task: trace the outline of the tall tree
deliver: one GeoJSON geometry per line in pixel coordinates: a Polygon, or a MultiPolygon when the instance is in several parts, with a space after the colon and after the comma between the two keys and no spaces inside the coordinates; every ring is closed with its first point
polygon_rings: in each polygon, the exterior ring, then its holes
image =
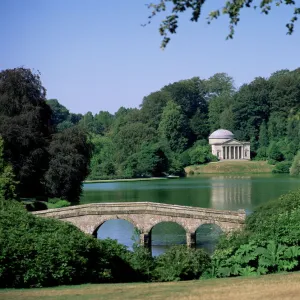
{"type": "Polygon", "coordinates": [[[47,193],[52,197],[58,197],[73,202],[78,202],[82,191],[82,183],[88,174],[91,155],[92,153],[92,146],[88,138],[86,131],[79,126],[74,126],[54,135],[49,147],[50,160],[48,169],[45,175],[45,184],[47,189],[47,193]]]}
{"type": "Polygon", "coordinates": [[[30,69],[21,68],[4,70],[0,74],[0,133],[4,141],[4,157],[12,166],[18,182],[18,192],[21,197],[33,197],[45,194],[44,188],[42,182],[44,174],[48,167],[48,156],[47,149],[51,132],[51,109],[45,102],[46,89],[42,86],[39,74],[32,73],[30,69]]]}
{"type": "Polygon", "coordinates": [[[141,113],[146,122],[152,127],[156,129],[158,128],[162,113],[164,108],[167,104],[167,102],[172,100],[171,94],[169,92],[165,91],[156,91],[158,92],[154,92],[143,98],[143,101],[141,105],[141,113]]]}
{"type": "Polygon", "coordinates": [[[259,134],[259,146],[262,147],[267,147],[269,143],[268,136],[267,127],[265,122],[263,122],[260,127],[259,134]]]}
{"type": "Polygon", "coordinates": [[[208,105],[205,98],[206,88],[203,80],[198,77],[194,77],[187,80],[182,80],[168,85],[163,87],[162,91],[169,92],[173,102],[180,106],[183,113],[189,118],[190,118],[194,115],[198,108],[203,112],[206,113],[208,109],[208,105]]]}
{"type": "Polygon", "coordinates": [[[177,105],[173,102],[170,101],[165,108],[162,115],[161,121],[159,125],[159,132],[162,139],[167,141],[172,151],[179,152],[183,152],[188,146],[190,131],[188,124],[188,120],[183,113],[179,105],[177,105]]]}
{"type": "Polygon", "coordinates": [[[249,140],[251,137],[257,140],[258,139],[259,129],[263,121],[267,122],[270,114],[269,109],[270,85],[268,81],[264,78],[257,78],[249,84],[243,85],[240,89],[235,95],[233,104],[232,108],[233,112],[235,125],[235,129],[240,131],[242,134],[242,139],[249,140]]]}
{"type": "Polygon", "coordinates": [[[234,91],[235,93],[234,81],[232,77],[225,73],[216,73],[208,79],[204,81],[204,82],[206,89],[206,98],[209,100],[216,97],[220,96],[224,94],[228,96],[233,95],[234,91]]]}

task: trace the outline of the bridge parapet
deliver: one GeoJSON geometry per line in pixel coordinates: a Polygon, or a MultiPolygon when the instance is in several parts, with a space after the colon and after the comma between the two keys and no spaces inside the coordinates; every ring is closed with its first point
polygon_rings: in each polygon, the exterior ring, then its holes
{"type": "Polygon", "coordinates": [[[32,212],[37,216],[55,218],[72,223],[83,231],[90,234],[95,234],[100,226],[105,222],[112,219],[123,219],[129,221],[141,232],[141,242],[145,244],[151,245],[151,230],[157,224],[163,222],[174,222],[180,225],[186,230],[187,236],[187,243],[191,245],[195,244],[195,233],[198,227],[204,224],[216,224],[225,232],[229,232],[241,228],[244,224],[246,215],[244,210],[233,211],[210,209],[178,205],[174,205],[150,202],[122,202],[118,203],[94,203],[55,209],[50,209],[43,211],[32,212]]]}

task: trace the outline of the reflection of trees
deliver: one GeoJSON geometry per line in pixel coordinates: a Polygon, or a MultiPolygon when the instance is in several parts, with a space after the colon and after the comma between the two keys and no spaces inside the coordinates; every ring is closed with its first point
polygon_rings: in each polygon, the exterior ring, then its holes
{"type": "Polygon", "coordinates": [[[200,226],[199,226],[197,230],[196,231],[196,242],[197,248],[201,248],[205,249],[208,253],[212,254],[220,237],[220,235],[224,233],[223,232],[219,226],[215,224],[204,224],[200,226]]]}
{"type": "Polygon", "coordinates": [[[241,207],[245,207],[245,204],[251,204],[251,188],[252,190],[251,178],[250,176],[240,175],[231,175],[225,176],[221,176],[211,177],[210,181],[211,185],[211,207],[217,209],[227,209],[241,207]]]}
{"type": "Polygon", "coordinates": [[[186,233],[183,227],[180,225],[174,222],[161,222],[153,227],[151,233],[152,241],[152,245],[170,245],[185,244],[186,242],[186,233]]]}

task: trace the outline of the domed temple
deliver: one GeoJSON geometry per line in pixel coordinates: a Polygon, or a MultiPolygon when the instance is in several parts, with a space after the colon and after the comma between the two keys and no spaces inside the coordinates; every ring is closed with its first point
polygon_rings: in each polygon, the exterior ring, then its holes
{"type": "Polygon", "coordinates": [[[212,154],[218,157],[219,160],[250,160],[250,142],[243,142],[239,141],[234,138],[234,134],[228,130],[222,129],[218,129],[212,133],[209,137],[209,143],[212,149],[212,154]]]}

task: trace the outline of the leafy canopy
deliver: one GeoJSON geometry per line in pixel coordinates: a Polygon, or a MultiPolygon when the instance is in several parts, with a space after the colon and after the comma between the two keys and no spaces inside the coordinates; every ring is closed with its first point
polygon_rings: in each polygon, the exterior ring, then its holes
{"type": "MultiPolygon", "coordinates": [[[[148,24],[151,23],[152,18],[163,12],[171,10],[171,13],[168,13],[166,17],[160,24],[159,30],[160,34],[163,38],[161,45],[162,50],[166,47],[170,40],[170,34],[175,34],[178,27],[179,14],[189,10],[191,11],[191,21],[196,22],[199,20],[203,6],[209,1],[207,0],[157,0],[156,2],[152,2],[146,6],[151,10],[148,24]]],[[[259,6],[260,11],[265,14],[269,14],[273,6],[288,5],[294,7],[294,11],[289,22],[286,24],[287,30],[287,34],[292,34],[294,30],[294,24],[297,19],[297,17],[300,13],[300,7],[296,7],[296,1],[292,0],[261,0],[257,1],[251,0],[237,0],[233,1],[223,1],[225,2],[222,8],[219,8],[210,12],[207,18],[208,24],[213,20],[219,18],[221,14],[229,16],[229,33],[226,39],[232,39],[235,32],[235,28],[238,24],[240,20],[240,16],[242,9],[251,7],[255,9],[259,6]]]]}

